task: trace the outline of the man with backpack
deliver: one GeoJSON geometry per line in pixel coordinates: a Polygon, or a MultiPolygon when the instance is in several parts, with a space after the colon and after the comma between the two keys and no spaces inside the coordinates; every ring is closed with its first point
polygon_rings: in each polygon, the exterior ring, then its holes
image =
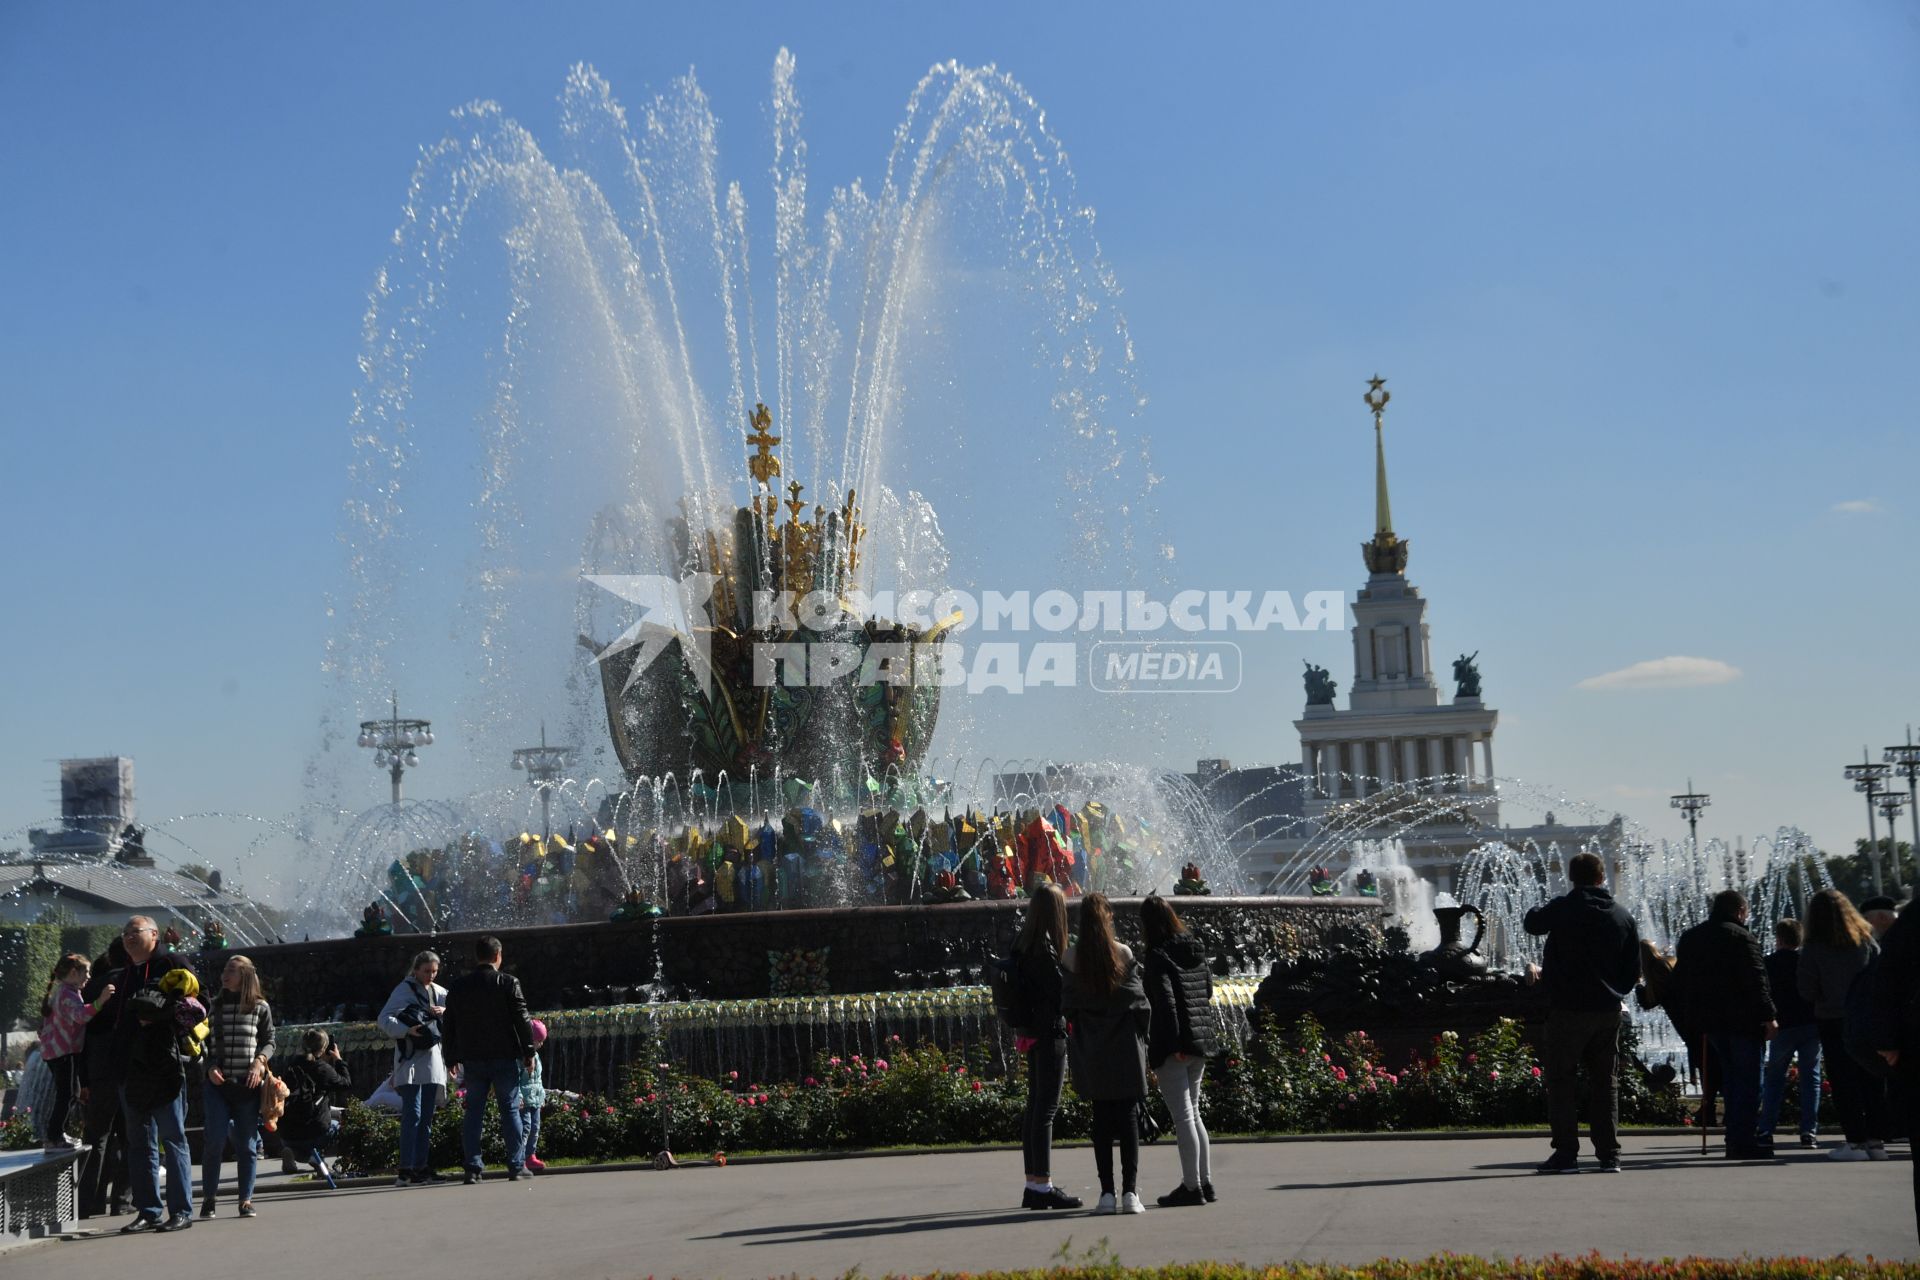
{"type": "Polygon", "coordinates": [[[193,1174],[185,1129],[185,1069],[181,1056],[174,1001],[182,998],[166,994],[160,984],[174,970],[192,971],[186,961],[164,946],[156,922],[144,915],[129,919],[122,936],[128,962],[113,979],[116,993],[102,1013],[112,1017],[111,1057],[126,1129],[129,1175],[136,1218],[121,1228],[123,1234],[147,1231],[168,1232],[192,1227],[193,1174]],[[166,1168],[164,1213],[159,1181],[162,1159],[166,1168]]]}

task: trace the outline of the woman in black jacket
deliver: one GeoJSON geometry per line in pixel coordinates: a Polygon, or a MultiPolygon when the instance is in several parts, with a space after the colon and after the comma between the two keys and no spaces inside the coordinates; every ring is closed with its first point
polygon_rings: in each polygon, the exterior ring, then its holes
{"type": "Polygon", "coordinates": [[[1062,1010],[1061,956],[1065,953],[1068,935],[1065,897],[1055,885],[1036,885],[1013,950],[1018,969],[1023,1027],[1016,1031],[1016,1047],[1027,1056],[1028,1098],[1021,1128],[1026,1180],[1022,1206],[1029,1211],[1080,1208],[1082,1201],[1055,1187],[1050,1176],[1051,1132],[1061,1099],[1067,1058],[1067,1032],[1062,1010]]]}
{"type": "Polygon", "coordinates": [[[1165,899],[1153,894],[1141,902],[1142,939],[1146,951],[1145,986],[1152,1012],[1148,1059],[1173,1122],[1182,1166],[1182,1185],[1157,1200],[1162,1207],[1182,1207],[1215,1201],[1210,1166],[1210,1139],[1201,1115],[1201,1086],[1207,1060],[1218,1051],[1218,1037],[1211,1003],[1212,981],[1206,954],[1165,899]]]}
{"type": "Polygon", "coordinates": [[[1151,1016],[1140,966],[1129,949],[1116,940],[1109,899],[1096,891],[1082,900],[1080,930],[1063,989],[1063,1008],[1069,1024],[1069,1056],[1077,1092],[1092,1104],[1092,1140],[1102,1192],[1096,1213],[1139,1213],[1145,1211],[1137,1192],[1138,1146],[1138,1109],[1147,1092],[1147,1040],[1151,1016]],[[1116,1201],[1112,1150],[1117,1141],[1121,1155],[1121,1195],[1116,1201]]]}

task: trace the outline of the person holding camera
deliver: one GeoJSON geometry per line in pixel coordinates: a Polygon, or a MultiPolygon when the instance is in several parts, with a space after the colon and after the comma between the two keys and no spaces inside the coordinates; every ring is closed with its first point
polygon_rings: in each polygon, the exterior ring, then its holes
{"type": "Polygon", "coordinates": [[[395,1041],[392,1081],[400,1100],[400,1138],[396,1186],[404,1187],[446,1181],[434,1172],[430,1153],[432,1117],[448,1085],[449,1075],[442,1047],[442,1022],[449,993],[435,982],[440,966],[440,957],[430,949],[414,956],[409,975],[397,985],[379,1015],[378,1026],[395,1041]]]}
{"type": "Polygon", "coordinates": [[[322,1147],[338,1129],[333,1117],[333,1096],[352,1087],[351,1077],[336,1043],[325,1030],[311,1029],[302,1034],[302,1054],[286,1064],[281,1074],[289,1092],[278,1130],[283,1142],[331,1188],[337,1186],[333,1172],[325,1162],[322,1147]]]}
{"type": "Polygon", "coordinates": [[[531,1019],[519,980],[501,970],[502,944],[497,937],[487,936],[476,943],[477,968],[456,981],[448,991],[443,1023],[445,1061],[460,1068],[464,1094],[463,1143],[466,1185],[482,1182],[482,1142],[484,1111],[489,1091],[497,1096],[509,1181],[518,1181],[527,1176],[524,1167],[525,1139],[520,1108],[519,1077],[523,1067],[531,1070],[535,1056],[531,1019]]]}

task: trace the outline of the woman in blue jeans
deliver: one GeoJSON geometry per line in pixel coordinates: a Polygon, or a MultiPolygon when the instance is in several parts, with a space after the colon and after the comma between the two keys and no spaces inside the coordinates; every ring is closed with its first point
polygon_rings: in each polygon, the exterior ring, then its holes
{"type": "Polygon", "coordinates": [[[1784,917],[1774,925],[1775,948],[1764,961],[1777,1012],[1778,1030],[1768,1045],[1757,1139],[1762,1146],[1771,1144],[1786,1093],[1790,1068],[1798,1062],[1796,1098],[1799,1111],[1798,1128],[1802,1147],[1817,1147],[1818,1112],[1821,1098],[1821,1041],[1813,1006],[1798,990],[1798,969],[1804,930],[1798,921],[1784,917]]]}
{"type": "Polygon", "coordinates": [[[442,1055],[439,1026],[445,1011],[446,990],[435,982],[441,961],[433,951],[422,951],[413,958],[410,973],[393,991],[377,1019],[382,1030],[396,1041],[392,1082],[401,1101],[397,1186],[422,1185],[445,1180],[434,1172],[430,1153],[432,1116],[448,1084],[448,1072],[442,1055]]]}
{"type": "Polygon", "coordinates": [[[224,966],[219,994],[209,1003],[208,1016],[207,1071],[203,1093],[203,1197],[200,1218],[215,1217],[223,1154],[231,1136],[237,1175],[240,1217],[252,1218],[264,1071],[273,1051],[273,1020],[254,966],[248,957],[236,954],[224,966]]]}

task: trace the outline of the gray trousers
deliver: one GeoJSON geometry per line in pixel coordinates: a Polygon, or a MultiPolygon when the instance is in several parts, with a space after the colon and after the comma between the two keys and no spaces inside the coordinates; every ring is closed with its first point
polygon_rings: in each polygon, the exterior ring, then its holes
{"type": "Polygon", "coordinates": [[[1203,1057],[1190,1055],[1184,1059],[1170,1057],[1156,1069],[1158,1085],[1171,1117],[1181,1160],[1183,1185],[1196,1191],[1211,1181],[1210,1158],[1210,1139],[1201,1115],[1201,1086],[1206,1063],[1203,1057]]]}
{"type": "Polygon", "coordinates": [[[1622,1017],[1620,1011],[1554,1010],[1550,1014],[1546,1029],[1543,1062],[1554,1151],[1578,1155],[1578,1073],[1583,1069],[1587,1075],[1588,1122],[1595,1155],[1603,1159],[1619,1155],[1617,1090],[1615,1076],[1619,1033],[1622,1017]]]}

